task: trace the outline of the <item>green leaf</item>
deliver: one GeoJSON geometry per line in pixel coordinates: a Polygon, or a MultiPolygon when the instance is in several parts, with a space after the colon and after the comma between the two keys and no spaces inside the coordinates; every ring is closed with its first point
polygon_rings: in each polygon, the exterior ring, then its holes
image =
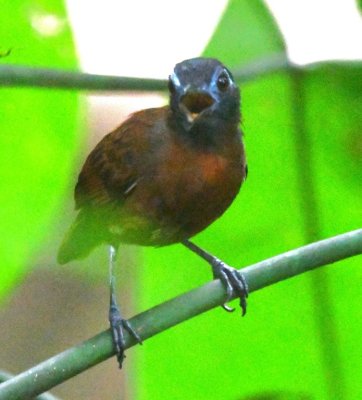
{"type": "Polygon", "coordinates": [[[356,0],[356,2],[358,9],[360,12],[361,14],[362,10],[362,0],[356,0]]]}
{"type": "MultiPolygon", "coordinates": [[[[270,392],[284,391],[305,394],[306,398],[359,398],[362,371],[357,362],[362,353],[359,337],[361,326],[358,307],[362,300],[358,260],[349,260],[329,269],[328,274],[323,270],[285,282],[250,296],[248,315],[241,320],[238,312],[228,316],[222,309],[212,311],[151,340],[138,354],[138,362],[134,372],[142,383],[138,388],[140,399],[170,397],[174,399],[195,398],[238,398],[270,392]],[[323,299],[327,302],[328,309],[323,316],[323,299]]],[[[243,128],[247,150],[249,177],[235,202],[221,218],[195,238],[195,242],[235,267],[249,264],[310,241],[308,211],[303,205],[302,196],[307,189],[301,185],[301,171],[311,169],[310,184],[315,185],[315,201],[320,222],[317,232],[319,238],[360,227],[361,219],[361,103],[361,65],[352,63],[324,65],[303,70],[301,86],[305,97],[305,115],[295,100],[298,96],[288,73],[276,73],[244,85],[242,89],[243,128]],[[295,115],[300,115],[305,124],[309,141],[298,147],[295,115]],[[308,165],[299,164],[298,152],[304,152],[308,165]]],[[[282,39],[274,22],[261,2],[231,1],[215,33],[204,54],[218,58],[234,69],[254,59],[285,51],[282,39]]],[[[147,269],[141,276],[142,307],[146,308],[211,278],[209,267],[179,244],[168,248],[144,251],[147,269]]]]}
{"type": "MultiPolygon", "coordinates": [[[[0,298],[11,288],[26,271],[30,257],[46,234],[53,215],[59,206],[59,194],[63,191],[70,172],[71,161],[76,147],[79,122],[78,97],[77,93],[31,89],[0,88],[0,107],[1,111],[0,126],[0,222],[0,273],[1,277],[0,298]]],[[[8,55],[0,59],[0,63],[50,66],[67,68],[76,66],[76,57],[71,35],[62,1],[30,1],[17,0],[12,2],[3,2],[1,12],[4,17],[0,26],[1,49],[12,49],[8,55]]]]}
{"type": "Polygon", "coordinates": [[[226,63],[230,69],[250,61],[280,52],[285,51],[285,47],[283,39],[275,21],[262,1],[256,0],[252,2],[244,0],[240,1],[232,0],[230,2],[203,55],[217,58],[226,63]]]}
{"type": "MultiPolygon", "coordinates": [[[[324,236],[361,226],[362,168],[362,62],[333,63],[313,69],[305,76],[305,90],[307,103],[306,114],[306,121],[311,140],[315,183],[321,229],[324,236]]],[[[335,398],[359,398],[362,394],[361,388],[358,383],[362,378],[362,371],[357,360],[362,354],[362,345],[359,340],[362,324],[359,317],[362,294],[358,286],[361,276],[360,261],[351,260],[343,263],[340,267],[330,270],[322,276],[318,272],[313,274],[310,281],[315,304],[314,311],[319,332],[313,332],[314,336],[323,333],[315,355],[323,349],[325,369],[324,378],[330,393],[335,392],[335,398]],[[327,289],[320,278],[327,280],[327,289]],[[331,306],[325,307],[327,301],[331,306]]]]}

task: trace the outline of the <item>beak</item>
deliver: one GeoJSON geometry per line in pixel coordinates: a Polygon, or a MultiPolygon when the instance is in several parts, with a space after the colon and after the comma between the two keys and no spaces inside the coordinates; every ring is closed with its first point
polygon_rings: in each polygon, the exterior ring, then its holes
{"type": "Polygon", "coordinates": [[[180,104],[180,108],[184,111],[189,123],[193,123],[194,121],[202,112],[210,107],[214,104],[214,99],[207,92],[193,91],[189,91],[184,95],[182,96],[180,104]]]}

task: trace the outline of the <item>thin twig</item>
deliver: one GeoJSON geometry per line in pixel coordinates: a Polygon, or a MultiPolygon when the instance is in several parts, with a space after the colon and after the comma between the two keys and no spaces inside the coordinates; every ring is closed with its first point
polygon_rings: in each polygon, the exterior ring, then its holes
{"type": "Polygon", "coordinates": [[[285,52],[282,53],[272,54],[266,57],[265,56],[259,59],[253,61],[239,68],[233,70],[232,72],[235,79],[240,82],[247,82],[258,79],[263,76],[271,74],[276,72],[285,71],[292,69],[296,67],[288,58],[285,52]]]}
{"type": "MultiPolygon", "coordinates": [[[[305,242],[311,242],[317,240],[322,231],[320,212],[320,199],[317,194],[316,171],[311,135],[307,125],[307,109],[306,87],[307,82],[305,70],[296,68],[291,71],[290,77],[291,83],[291,107],[294,129],[293,136],[295,149],[297,178],[298,182],[300,209],[302,214],[305,242]]],[[[332,291],[329,274],[319,271],[310,275],[310,289],[315,310],[313,314],[317,328],[317,335],[324,373],[325,384],[329,394],[328,398],[335,398],[341,400],[346,399],[346,388],[342,358],[342,353],[333,301],[337,299],[332,295],[332,291]]]]}
{"type": "MultiPolygon", "coordinates": [[[[0,65],[0,86],[21,87],[40,87],[64,89],[73,89],[95,91],[105,90],[110,91],[163,91],[167,90],[167,80],[112,76],[92,74],[46,68],[33,67],[7,64],[8,65],[0,65]]],[[[236,80],[242,82],[250,81],[267,74],[287,69],[291,65],[285,53],[274,55],[256,60],[247,64],[233,72],[236,80]]]]}
{"type": "Polygon", "coordinates": [[[163,91],[167,89],[167,81],[163,80],[102,75],[84,73],[71,71],[16,65],[0,65],[0,86],[21,87],[43,87],[48,88],[88,90],[127,91],[163,91]]]}
{"type": "MultiPolygon", "coordinates": [[[[22,400],[34,397],[114,355],[111,333],[107,330],[88,340],[49,359],[0,385],[0,400],[22,400]]],[[[315,268],[357,255],[362,253],[362,228],[305,246],[241,269],[248,283],[250,292],[258,290],[282,280],[287,279],[315,268]]],[[[140,336],[144,340],[188,319],[222,304],[225,297],[225,291],[221,283],[217,280],[161,304],[130,319],[131,324],[140,336]]],[[[135,343],[134,338],[126,333],[126,348],[132,347],[135,343]]]]}
{"type": "MultiPolygon", "coordinates": [[[[7,65],[0,65],[0,86],[9,87],[23,87],[52,88],[69,90],[106,91],[167,91],[167,80],[115,76],[91,74],[74,71],[6,64],[7,65]]],[[[301,68],[290,61],[285,53],[275,54],[255,60],[232,71],[236,81],[243,83],[255,80],[260,77],[275,73],[301,68]]],[[[307,70],[312,70],[322,66],[328,68],[335,68],[346,64],[350,67],[360,68],[361,64],[359,61],[334,61],[330,62],[318,62],[302,67],[307,70]]]]}

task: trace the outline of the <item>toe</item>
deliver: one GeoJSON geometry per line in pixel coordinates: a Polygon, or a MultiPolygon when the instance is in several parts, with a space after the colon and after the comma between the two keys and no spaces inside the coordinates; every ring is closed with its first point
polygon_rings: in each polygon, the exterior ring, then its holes
{"type": "Polygon", "coordinates": [[[122,320],[123,325],[124,327],[132,337],[136,340],[138,344],[142,344],[142,340],[138,333],[137,333],[128,320],[122,320]]]}
{"type": "MultiPolygon", "coordinates": [[[[242,310],[243,317],[246,313],[247,305],[246,299],[248,296],[248,286],[245,277],[240,272],[233,268],[225,264],[221,260],[216,259],[214,264],[212,265],[213,269],[214,278],[220,279],[224,285],[226,289],[226,298],[225,303],[231,300],[234,295],[238,296],[240,299],[240,306],[242,310]]],[[[224,309],[229,312],[234,311],[234,309],[230,307],[225,304],[222,305],[224,309]]]]}
{"type": "Polygon", "coordinates": [[[117,358],[120,370],[122,368],[122,364],[125,357],[124,351],[125,347],[124,331],[123,330],[122,323],[118,323],[115,325],[111,326],[114,347],[115,349],[117,358]]]}

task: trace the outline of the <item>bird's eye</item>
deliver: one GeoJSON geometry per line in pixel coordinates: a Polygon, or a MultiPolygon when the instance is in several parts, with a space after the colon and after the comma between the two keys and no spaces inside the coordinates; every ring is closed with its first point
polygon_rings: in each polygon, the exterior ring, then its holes
{"type": "Polygon", "coordinates": [[[170,93],[171,94],[175,93],[176,90],[175,85],[171,78],[169,78],[168,83],[168,89],[170,93]]]}
{"type": "Polygon", "coordinates": [[[230,84],[230,80],[228,75],[224,70],[219,76],[217,80],[217,86],[220,91],[224,91],[228,88],[230,84]]]}

